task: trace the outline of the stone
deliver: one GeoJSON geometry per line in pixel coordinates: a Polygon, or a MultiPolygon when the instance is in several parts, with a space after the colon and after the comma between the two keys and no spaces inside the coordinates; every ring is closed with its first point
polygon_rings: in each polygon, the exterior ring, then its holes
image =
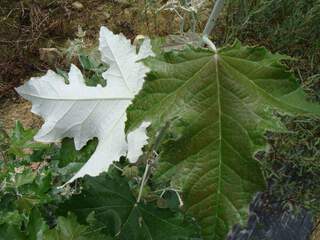
{"type": "Polygon", "coordinates": [[[77,10],[80,10],[84,8],[84,5],[80,2],[76,1],[72,3],[72,7],[77,10]]]}

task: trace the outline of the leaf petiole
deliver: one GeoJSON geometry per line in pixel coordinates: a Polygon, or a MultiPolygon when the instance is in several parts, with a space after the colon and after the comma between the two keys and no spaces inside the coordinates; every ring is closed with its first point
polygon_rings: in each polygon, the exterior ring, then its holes
{"type": "Polygon", "coordinates": [[[143,190],[143,188],[145,184],[147,181],[147,177],[150,166],[149,160],[150,161],[149,159],[146,164],[145,170],[143,176],[140,187],[139,191],[138,200],[137,198],[137,203],[139,203],[140,202],[143,190]]]}

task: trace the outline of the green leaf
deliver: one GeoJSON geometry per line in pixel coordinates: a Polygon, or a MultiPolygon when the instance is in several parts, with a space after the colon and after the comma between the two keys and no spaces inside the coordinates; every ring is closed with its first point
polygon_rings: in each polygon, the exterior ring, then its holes
{"type": "Polygon", "coordinates": [[[73,162],[77,162],[84,163],[88,160],[95,150],[98,142],[97,139],[90,140],[81,150],[77,151],[75,147],[74,140],[70,138],[64,138],[62,142],[61,147],[58,154],[54,157],[59,160],[59,167],[64,167],[68,165],[69,163],[73,162]]]}
{"type": "Polygon", "coordinates": [[[12,132],[10,138],[10,146],[8,152],[16,157],[20,157],[20,158],[31,155],[31,152],[35,150],[42,150],[48,148],[49,145],[38,143],[33,142],[33,138],[36,133],[37,129],[24,129],[22,125],[19,121],[17,121],[15,127],[12,132]]]}
{"type": "Polygon", "coordinates": [[[4,210],[4,211],[8,209],[0,209],[2,210],[0,213],[0,225],[5,224],[11,225],[15,225],[20,226],[23,220],[23,216],[19,214],[20,213],[16,210],[9,212],[2,212],[4,210]]]}
{"type": "Polygon", "coordinates": [[[75,215],[71,214],[67,216],[69,217],[58,217],[57,224],[57,225],[54,229],[48,230],[44,233],[44,240],[67,240],[65,239],[72,240],[112,240],[112,239],[104,235],[99,233],[99,230],[92,230],[88,227],[90,226],[80,225],[77,221],[77,219],[75,215]]]}
{"type": "Polygon", "coordinates": [[[21,187],[21,186],[32,183],[35,179],[37,175],[37,173],[32,171],[31,169],[26,169],[21,173],[16,174],[15,178],[14,183],[15,188],[21,187]]]}
{"type": "Polygon", "coordinates": [[[5,225],[0,225],[0,240],[6,240],[10,239],[19,240],[26,240],[26,239],[24,235],[17,226],[4,224],[5,225]]]}
{"type": "Polygon", "coordinates": [[[56,70],[57,74],[63,77],[66,84],[69,84],[68,75],[68,73],[59,68],[56,68],[56,70]]]}
{"type": "MultiPolygon", "coordinates": [[[[102,73],[107,70],[107,66],[100,61],[102,60],[97,60],[94,56],[95,51],[92,52],[88,54],[83,52],[82,51],[79,55],[79,61],[83,69],[85,70],[86,74],[85,81],[87,86],[97,86],[97,84],[101,84],[102,86],[106,86],[106,81],[102,78],[102,73]]],[[[100,55],[99,58],[100,59],[100,55]]]]}
{"type": "Polygon", "coordinates": [[[143,121],[151,121],[152,125],[150,129],[150,143],[156,134],[166,123],[170,123],[166,139],[160,148],[160,165],[156,175],[159,182],[170,181],[173,186],[181,187],[184,193],[184,199],[186,212],[196,217],[202,227],[202,236],[206,239],[223,240],[234,223],[244,223],[247,216],[247,207],[254,194],[264,188],[264,181],[257,161],[252,158],[253,153],[266,145],[263,135],[266,129],[282,129],[281,123],[272,115],[274,110],[290,113],[310,113],[320,114],[320,107],[305,100],[304,94],[293,76],[280,61],[289,58],[278,54],[272,54],[263,48],[255,47],[245,47],[238,43],[221,49],[217,54],[205,49],[195,49],[189,48],[180,52],[165,53],[161,56],[145,61],[152,71],[148,76],[142,90],[128,109],[127,131],[133,129],[143,121]]]}
{"type": "Polygon", "coordinates": [[[90,70],[94,71],[98,69],[101,63],[96,62],[95,59],[88,55],[83,53],[80,53],[79,56],[79,61],[81,65],[84,70],[90,70]]]}
{"type": "Polygon", "coordinates": [[[29,129],[24,129],[22,125],[19,121],[17,121],[11,135],[11,141],[16,144],[23,143],[25,143],[32,140],[34,135],[35,135],[36,131],[37,130],[29,129]]]}
{"type": "Polygon", "coordinates": [[[29,218],[29,220],[27,228],[28,236],[30,240],[39,240],[43,239],[43,235],[44,233],[47,229],[48,228],[46,224],[41,215],[40,211],[36,208],[33,208],[29,218]]]}
{"type": "Polygon", "coordinates": [[[182,215],[173,213],[169,210],[164,210],[156,208],[153,204],[137,203],[135,198],[130,191],[126,178],[116,175],[111,177],[105,173],[97,177],[85,177],[82,195],[74,196],[59,209],[65,209],[76,213],[79,219],[85,219],[93,212],[98,222],[104,226],[106,231],[109,232],[118,239],[123,240],[163,240],[198,239],[191,237],[198,231],[191,223],[186,221],[182,215]]]}

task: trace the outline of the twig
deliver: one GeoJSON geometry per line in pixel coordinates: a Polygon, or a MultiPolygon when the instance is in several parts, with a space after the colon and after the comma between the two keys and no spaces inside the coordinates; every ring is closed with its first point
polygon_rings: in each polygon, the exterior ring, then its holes
{"type": "Polygon", "coordinates": [[[118,170],[122,172],[123,172],[123,169],[119,167],[114,163],[113,162],[113,166],[118,170]]]}
{"type": "Polygon", "coordinates": [[[195,12],[191,12],[190,15],[191,13],[191,32],[194,32],[192,33],[196,32],[196,30],[197,18],[195,12]]]}

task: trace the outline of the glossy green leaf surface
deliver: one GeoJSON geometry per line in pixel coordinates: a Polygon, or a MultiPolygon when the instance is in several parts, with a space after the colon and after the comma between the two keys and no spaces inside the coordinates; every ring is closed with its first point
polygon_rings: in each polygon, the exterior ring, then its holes
{"type": "Polygon", "coordinates": [[[305,96],[293,76],[279,61],[289,58],[276,54],[272,54],[263,48],[253,47],[243,47],[239,42],[232,46],[220,49],[217,54],[205,49],[188,49],[178,52],[167,53],[156,58],[148,59],[145,64],[153,70],[148,76],[142,90],[128,109],[127,130],[133,129],[143,121],[152,121],[150,133],[152,139],[163,126],[169,122],[168,136],[160,148],[160,166],[157,173],[157,179],[162,182],[170,179],[172,186],[180,186],[183,191],[186,212],[196,217],[202,228],[202,236],[206,239],[223,240],[234,223],[243,223],[247,216],[247,206],[256,192],[264,188],[264,181],[258,163],[252,156],[257,150],[265,146],[263,134],[268,129],[282,129],[281,125],[273,115],[273,111],[277,111],[295,114],[300,113],[309,113],[320,114],[320,106],[306,101],[305,96]]]}

